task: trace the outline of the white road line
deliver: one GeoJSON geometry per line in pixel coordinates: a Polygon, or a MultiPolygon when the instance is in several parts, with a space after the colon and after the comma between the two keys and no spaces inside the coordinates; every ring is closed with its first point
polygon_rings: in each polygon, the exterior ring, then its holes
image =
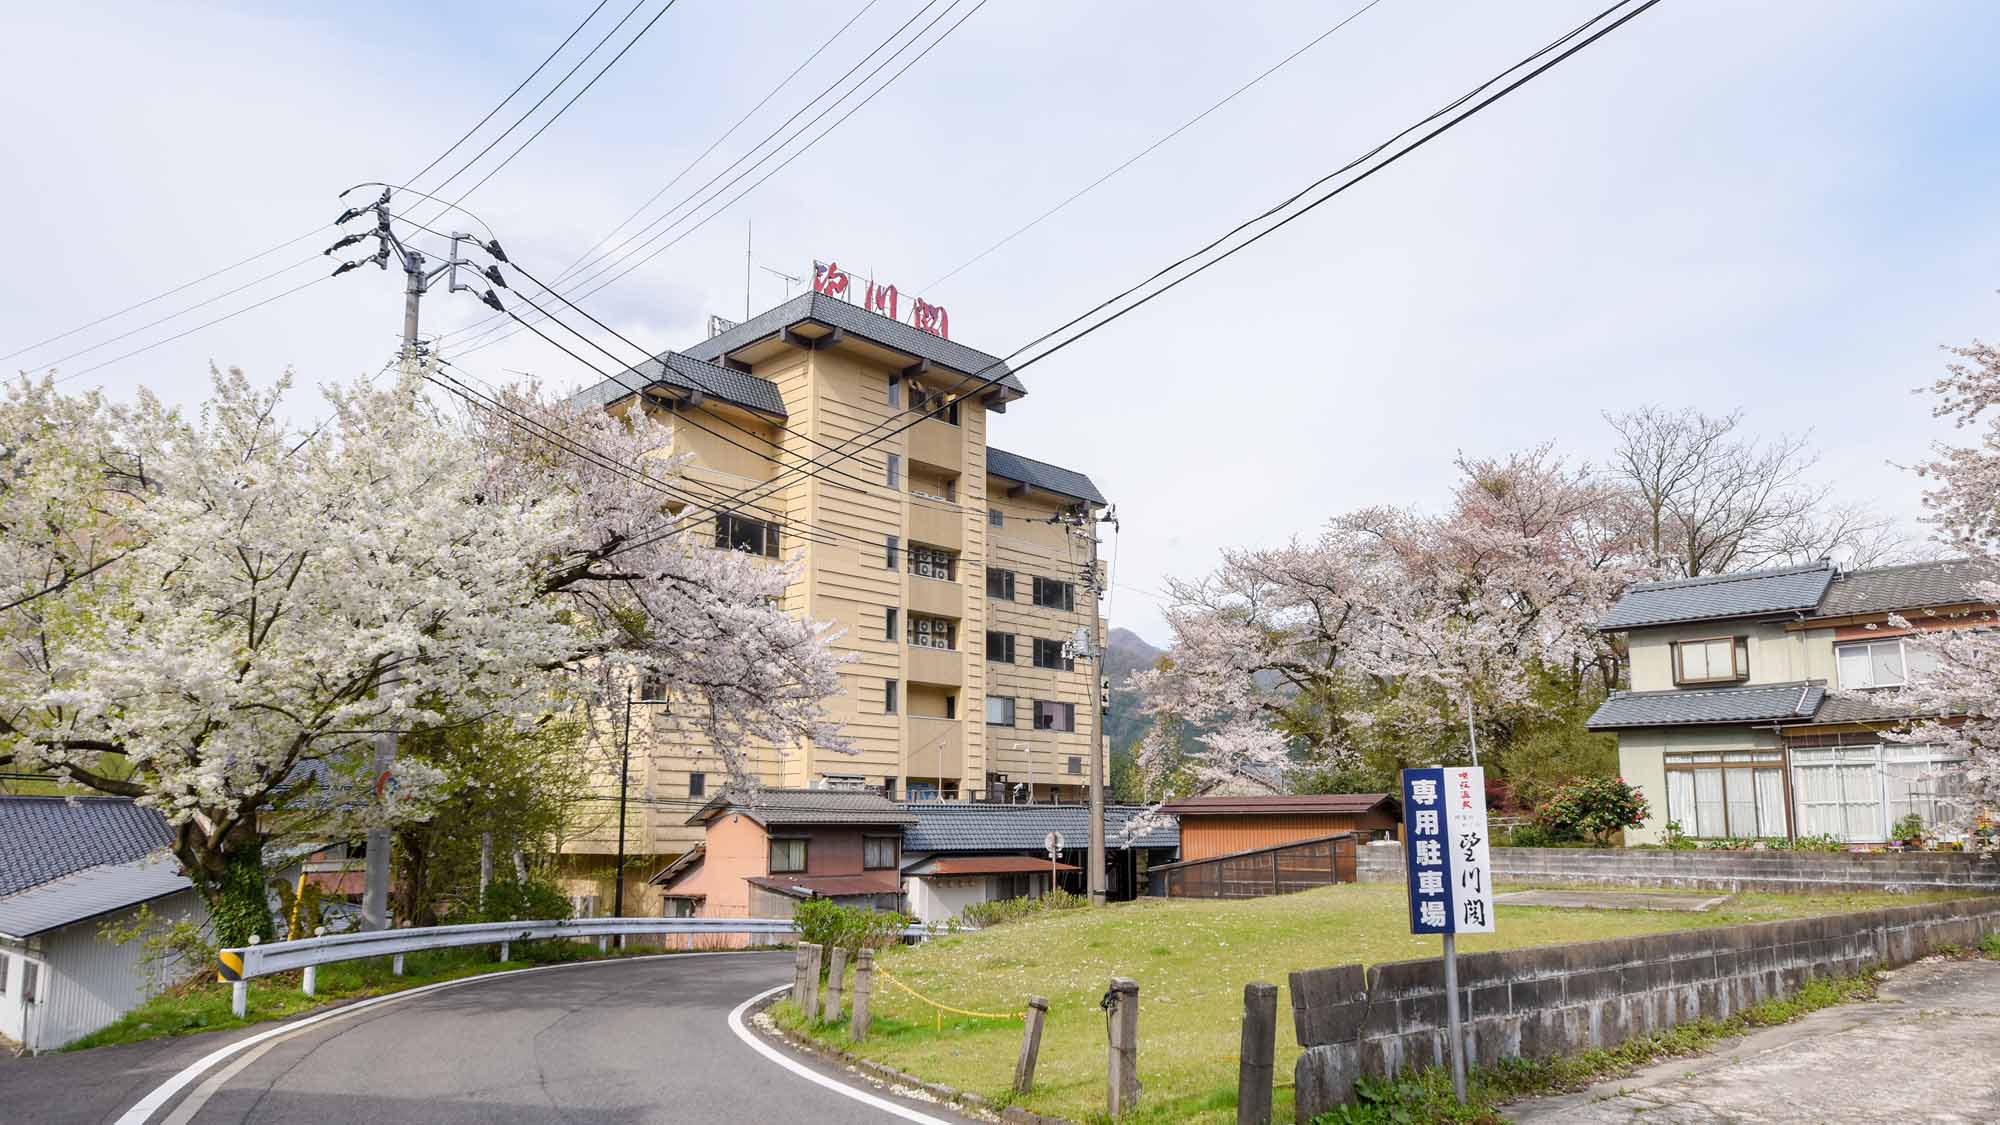
{"type": "Polygon", "coordinates": [[[734,951],[724,952],[662,954],[539,966],[473,976],[422,986],[361,1001],[283,1024],[219,1048],[188,1066],[158,1086],[118,1118],[113,1125],[143,1125],[171,1099],[206,1071],[245,1050],[323,1022],[346,1017],[371,1007],[408,999],[436,991],[540,971],[671,958],[684,959],[714,956],[742,956],[734,951]]]}
{"type": "Polygon", "coordinates": [[[744,1014],[754,1003],[793,987],[787,983],[753,995],[735,1008],[728,1017],[730,1028],[738,1038],[769,1060],[812,1082],[876,1109],[922,1125],[954,1125],[944,1119],[932,1116],[856,1088],[821,1073],[778,1050],[748,1028],[743,1021],[744,1014]]]}

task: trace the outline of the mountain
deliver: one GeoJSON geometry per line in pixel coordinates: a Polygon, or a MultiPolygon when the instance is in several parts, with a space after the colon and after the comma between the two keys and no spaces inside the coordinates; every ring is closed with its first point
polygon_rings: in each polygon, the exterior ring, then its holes
{"type": "Polygon", "coordinates": [[[1143,697],[1127,688],[1126,681],[1132,672],[1152,668],[1165,653],[1128,629],[1113,627],[1108,634],[1105,667],[1111,686],[1111,715],[1107,726],[1112,748],[1113,778],[1121,776],[1120,763],[1130,764],[1137,743],[1144,735],[1149,722],[1138,710],[1143,697]]]}

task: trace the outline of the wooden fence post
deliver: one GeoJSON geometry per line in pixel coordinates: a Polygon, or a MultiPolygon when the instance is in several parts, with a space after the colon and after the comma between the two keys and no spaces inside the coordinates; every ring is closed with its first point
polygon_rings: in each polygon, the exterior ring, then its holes
{"type": "Polygon", "coordinates": [[[1108,1079],[1108,1114],[1114,1118],[1137,1109],[1141,1090],[1137,1069],[1137,1046],[1139,983],[1129,978],[1112,978],[1110,983],[1111,1011],[1109,1024],[1108,1079]]]}
{"type": "Polygon", "coordinates": [[[801,1013],[809,1025],[817,1014],[820,994],[820,975],[822,951],[823,947],[817,944],[811,944],[807,946],[803,999],[800,1005],[801,1013]]]}
{"type": "Polygon", "coordinates": [[[1273,984],[1257,982],[1245,985],[1239,1066],[1237,1116],[1238,1125],[1270,1125],[1272,1117],[1276,1006],[1277,989],[1273,984]]]}
{"type": "Polygon", "coordinates": [[[1038,1058],[1039,1049],[1048,1003],[1044,997],[1034,996],[1029,998],[1028,1007],[1024,1019],[1024,1033],[1014,1077],[1013,1090],[1016,1094],[1025,1094],[1031,1091],[1038,1058]]]}
{"type": "Polygon", "coordinates": [[[848,951],[844,946],[834,946],[831,951],[823,1018],[825,1022],[836,1023],[840,1020],[842,1013],[841,997],[845,974],[848,951]]]}
{"type": "Polygon", "coordinates": [[[869,1006],[872,989],[873,963],[874,955],[872,950],[862,949],[858,956],[853,992],[851,1021],[849,1032],[850,1040],[859,1042],[865,1038],[869,1029],[869,1006]]]}
{"type": "Polygon", "coordinates": [[[794,980],[790,998],[795,1007],[803,1008],[805,968],[808,944],[803,942],[797,942],[794,948],[794,980]]]}

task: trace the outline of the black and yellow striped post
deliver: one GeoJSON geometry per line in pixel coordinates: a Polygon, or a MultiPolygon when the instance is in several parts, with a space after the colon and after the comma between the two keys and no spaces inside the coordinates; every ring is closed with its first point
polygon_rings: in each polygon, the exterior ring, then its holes
{"type": "Polygon", "coordinates": [[[247,981],[244,976],[244,960],[241,951],[225,949],[218,952],[218,979],[232,984],[232,1012],[239,1020],[247,1015],[247,981]]]}

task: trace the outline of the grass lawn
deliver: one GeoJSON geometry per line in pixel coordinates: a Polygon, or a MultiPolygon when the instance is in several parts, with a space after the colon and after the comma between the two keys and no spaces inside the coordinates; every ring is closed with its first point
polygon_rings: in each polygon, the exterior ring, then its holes
{"type": "MultiPolygon", "coordinates": [[[[1144,1089],[1138,1121],[1233,1121],[1243,985],[1260,980],[1279,985],[1276,1065],[1279,1083],[1287,1083],[1299,1051],[1292,1033],[1286,975],[1293,969],[1438,956],[1438,939],[1409,935],[1403,884],[1353,884],[1248,901],[1145,900],[1101,910],[1067,911],[888,951],[878,962],[911,988],[946,1005],[984,1012],[1019,1011],[1031,994],[1050,1000],[1035,1088],[1019,1105],[1077,1121],[1103,1117],[1107,1033],[1099,1002],[1111,976],[1128,976],[1140,982],[1140,1071],[1144,1089]]],[[[941,1030],[934,1011],[893,986],[878,982],[872,1004],[875,1028],[858,1053],[918,1076],[1005,1101],[1020,1040],[1020,1023],[944,1015],[941,1030]]],[[[1837,893],[1810,895],[1741,894],[1710,913],[1580,910],[1502,906],[1497,934],[1461,936],[1459,948],[1468,952],[1599,939],[1911,904],[1956,896],[1837,893]]],[[[779,1022],[796,1027],[798,1015],[784,1004],[773,1013],[779,1022]]],[[[1290,1120],[1289,1089],[1279,1090],[1278,1120],[1290,1120]]]]}

